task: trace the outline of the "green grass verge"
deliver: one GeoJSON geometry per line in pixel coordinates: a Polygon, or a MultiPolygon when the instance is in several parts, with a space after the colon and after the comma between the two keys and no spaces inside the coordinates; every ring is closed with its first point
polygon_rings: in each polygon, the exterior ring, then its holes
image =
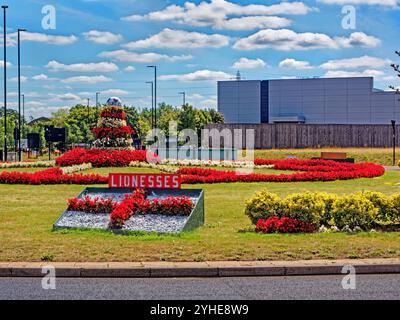
{"type": "MultiPolygon", "coordinates": [[[[400,233],[363,233],[355,235],[339,234],[283,235],[261,235],[250,232],[253,227],[244,213],[244,202],[256,192],[265,188],[282,196],[296,192],[307,191],[325,191],[343,194],[363,190],[375,190],[390,194],[400,191],[400,172],[387,172],[382,178],[329,182],[275,183],[243,183],[183,186],[187,188],[205,188],[206,225],[191,233],[184,233],[178,236],[147,234],[140,233],[128,236],[120,236],[100,231],[52,231],[52,226],[66,207],[66,200],[79,194],[85,187],[71,185],[37,186],[0,185],[0,261],[39,261],[43,259],[58,261],[195,261],[218,260],[284,260],[309,259],[398,257],[400,253],[400,233]]],[[[127,168],[93,169],[92,171],[104,174],[110,172],[148,172],[153,170],[127,168]]]]}

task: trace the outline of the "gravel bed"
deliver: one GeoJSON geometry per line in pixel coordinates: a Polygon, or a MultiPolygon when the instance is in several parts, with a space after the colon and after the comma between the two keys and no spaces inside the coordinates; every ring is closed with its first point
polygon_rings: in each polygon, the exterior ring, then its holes
{"type": "MultiPolygon", "coordinates": [[[[159,233],[180,233],[188,221],[188,216],[177,216],[155,215],[137,215],[130,218],[125,224],[123,230],[134,231],[156,232],[159,233]]],[[[55,227],[70,228],[75,228],[102,229],[106,230],[110,221],[109,214],[93,214],[81,212],[67,211],[57,223],[55,227]]]]}

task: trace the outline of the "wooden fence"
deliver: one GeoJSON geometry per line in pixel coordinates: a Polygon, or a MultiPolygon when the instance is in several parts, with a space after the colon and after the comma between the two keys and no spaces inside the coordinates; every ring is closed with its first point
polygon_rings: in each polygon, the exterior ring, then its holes
{"type": "MultiPolygon", "coordinates": [[[[325,125],[303,124],[212,124],[206,127],[206,129],[216,129],[220,131],[224,129],[242,129],[242,144],[246,147],[246,130],[251,129],[255,129],[255,149],[267,149],[321,147],[393,147],[393,129],[391,125],[341,125],[327,124],[325,125]]],[[[400,126],[396,126],[397,146],[400,146],[400,126]]],[[[218,147],[213,145],[212,147],[218,147]]]]}

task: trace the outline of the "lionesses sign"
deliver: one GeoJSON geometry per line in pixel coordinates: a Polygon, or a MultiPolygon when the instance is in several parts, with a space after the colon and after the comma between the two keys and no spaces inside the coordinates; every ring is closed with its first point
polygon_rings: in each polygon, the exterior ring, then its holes
{"type": "Polygon", "coordinates": [[[173,174],[132,174],[124,173],[120,174],[116,173],[110,173],[109,176],[109,188],[149,188],[172,189],[181,189],[181,176],[173,174]]]}

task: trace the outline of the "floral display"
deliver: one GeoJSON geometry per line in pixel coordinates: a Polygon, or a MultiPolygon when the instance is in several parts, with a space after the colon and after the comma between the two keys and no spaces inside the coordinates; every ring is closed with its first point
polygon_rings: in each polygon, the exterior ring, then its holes
{"type": "Polygon", "coordinates": [[[245,214],[250,218],[253,223],[257,225],[256,229],[263,228],[272,228],[270,225],[278,219],[291,219],[295,221],[301,221],[305,223],[321,230],[330,230],[335,229],[345,231],[353,230],[366,231],[383,226],[397,226],[400,222],[400,208],[398,205],[400,197],[400,193],[394,194],[390,196],[377,192],[367,191],[354,193],[347,195],[340,195],[323,192],[307,192],[292,194],[283,199],[273,193],[264,190],[256,193],[253,197],[246,202],[245,214]]]}
{"type": "Polygon", "coordinates": [[[297,160],[295,164],[290,160],[283,160],[289,163],[282,163],[274,164],[274,168],[280,170],[291,170],[308,171],[306,172],[298,172],[290,174],[263,174],[255,173],[239,175],[234,171],[227,171],[203,168],[181,168],[176,172],[182,175],[182,182],[190,184],[203,183],[216,183],[239,182],[288,182],[311,181],[327,181],[344,180],[360,178],[371,178],[380,176],[384,174],[385,170],[382,166],[370,163],[350,164],[343,165],[332,161],[322,161],[306,160],[297,160]],[[321,168],[321,171],[316,170],[316,168],[321,168]],[[304,161],[304,164],[300,163],[304,161]]]}
{"type": "Polygon", "coordinates": [[[119,203],[112,198],[107,198],[97,197],[93,198],[86,196],[81,199],[75,198],[68,199],[68,211],[76,211],[96,214],[103,213],[110,214],[110,226],[114,228],[121,228],[129,218],[136,214],[140,214],[144,215],[149,214],[157,214],[173,216],[179,215],[188,216],[190,215],[194,207],[194,203],[190,198],[185,196],[173,197],[168,197],[164,199],[146,199],[146,191],[142,189],[137,189],[131,194],[125,195],[124,199],[119,203]]]}
{"type": "Polygon", "coordinates": [[[99,197],[93,198],[86,196],[82,199],[74,198],[68,199],[68,211],[75,211],[91,213],[96,213],[94,214],[103,213],[110,213],[116,208],[118,204],[111,198],[105,198],[99,197]]]}
{"type": "Polygon", "coordinates": [[[75,173],[77,172],[89,170],[93,168],[93,167],[91,163],[83,163],[85,164],[71,166],[67,167],[62,167],[61,169],[64,175],[69,174],[75,173]]]}
{"type": "Polygon", "coordinates": [[[311,233],[317,230],[316,225],[299,220],[286,217],[279,218],[275,216],[266,220],[260,219],[257,223],[256,228],[256,232],[261,233],[311,233]]]}
{"type": "Polygon", "coordinates": [[[139,162],[146,162],[148,158],[153,159],[155,163],[158,158],[155,154],[142,150],[112,150],[94,149],[88,150],[81,148],[75,148],[56,159],[56,164],[60,166],[66,166],[79,165],[85,163],[91,163],[95,167],[124,167],[129,166],[130,163],[134,161],[139,162]]]}
{"type": "Polygon", "coordinates": [[[136,214],[152,214],[175,215],[182,215],[189,216],[194,207],[193,201],[189,198],[185,196],[175,197],[169,197],[165,199],[155,199],[147,200],[145,197],[145,192],[139,189],[132,194],[126,195],[124,199],[112,212],[110,218],[110,225],[114,228],[121,228],[129,218],[136,214]]]}
{"type": "Polygon", "coordinates": [[[61,168],[57,167],[43,170],[32,173],[28,172],[4,172],[0,173],[0,184],[25,184],[30,185],[53,184],[74,184],[81,185],[100,184],[104,184],[108,183],[108,177],[96,174],[64,174],[61,168]]]}
{"type": "Polygon", "coordinates": [[[13,162],[0,162],[0,169],[17,168],[47,168],[54,167],[56,164],[54,160],[50,161],[31,161],[17,162],[11,163],[13,162]]]}
{"type": "Polygon", "coordinates": [[[100,115],[98,122],[97,127],[92,129],[92,133],[94,134],[97,139],[94,143],[94,147],[102,149],[132,149],[132,142],[133,144],[132,136],[135,132],[131,127],[127,125],[126,119],[126,115],[122,108],[118,106],[108,106],[103,109],[100,115]]]}

